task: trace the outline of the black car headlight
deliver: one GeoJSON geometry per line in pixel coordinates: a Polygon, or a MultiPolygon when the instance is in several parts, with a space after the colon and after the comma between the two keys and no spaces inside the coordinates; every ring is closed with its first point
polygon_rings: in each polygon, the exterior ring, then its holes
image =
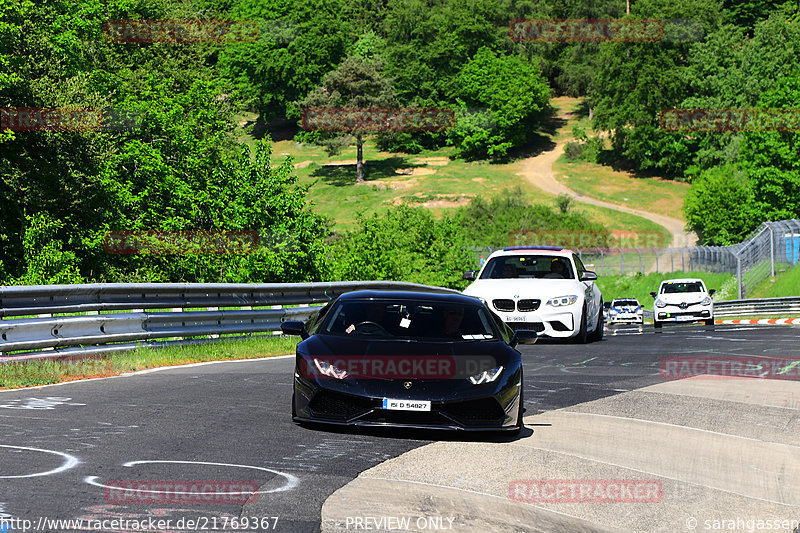
{"type": "Polygon", "coordinates": [[[489,383],[495,381],[500,375],[504,367],[503,366],[499,366],[492,369],[487,370],[469,377],[470,382],[477,385],[478,384],[489,383]]]}
{"type": "Polygon", "coordinates": [[[316,368],[320,373],[326,376],[338,379],[342,379],[346,378],[348,374],[347,371],[338,369],[337,367],[327,361],[314,358],[313,361],[316,368]]]}

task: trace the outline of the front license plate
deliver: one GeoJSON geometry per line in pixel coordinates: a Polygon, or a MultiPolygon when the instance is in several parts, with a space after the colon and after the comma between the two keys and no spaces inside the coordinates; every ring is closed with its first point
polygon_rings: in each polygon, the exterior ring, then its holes
{"type": "Polygon", "coordinates": [[[525,316],[523,315],[508,315],[507,317],[507,321],[510,322],[525,322],[525,316]]]}
{"type": "Polygon", "coordinates": [[[431,411],[431,401],[405,400],[391,399],[385,398],[383,400],[382,408],[386,410],[418,411],[431,411]]]}

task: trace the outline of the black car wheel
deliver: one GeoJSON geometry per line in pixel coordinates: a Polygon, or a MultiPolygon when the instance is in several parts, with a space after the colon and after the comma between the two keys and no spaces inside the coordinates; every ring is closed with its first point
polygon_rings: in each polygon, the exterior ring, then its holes
{"type": "Polygon", "coordinates": [[[580,344],[586,344],[588,341],[586,309],[585,305],[581,314],[581,320],[579,332],[576,338],[576,342],[580,344]]]}
{"type": "Polygon", "coordinates": [[[524,411],[524,398],[522,380],[521,378],[520,393],[519,402],[518,415],[517,422],[515,427],[516,429],[515,433],[518,434],[524,429],[523,415],[524,411]]]}
{"type": "Polygon", "coordinates": [[[604,333],[604,323],[602,309],[602,301],[601,303],[601,307],[598,313],[597,322],[596,326],[591,335],[590,338],[592,342],[601,341],[603,337],[604,333]]]}
{"type": "Polygon", "coordinates": [[[654,321],[654,327],[657,333],[661,331],[662,325],[661,323],[655,320],[654,321]]]}

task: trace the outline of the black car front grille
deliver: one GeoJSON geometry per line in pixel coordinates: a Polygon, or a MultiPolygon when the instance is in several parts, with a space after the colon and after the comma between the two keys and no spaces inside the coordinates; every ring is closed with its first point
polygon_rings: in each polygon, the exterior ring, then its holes
{"type": "Polygon", "coordinates": [[[488,422],[501,423],[505,418],[505,412],[498,402],[492,398],[484,398],[480,399],[460,402],[447,403],[441,408],[442,412],[454,418],[467,424],[481,422],[488,422]]]}
{"type": "Polygon", "coordinates": [[[539,333],[545,330],[544,324],[541,322],[506,322],[506,325],[510,327],[513,330],[521,330],[519,329],[527,330],[531,330],[535,331],[539,333]]]}
{"type": "Polygon", "coordinates": [[[537,299],[520,299],[517,304],[518,311],[523,312],[530,312],[535,311],[540,307],[541,300],[537,299]]]}
{"type": "Polygon", "coordinates": [[[492,301],[494,306],[498,311],[507,312],[513,312],[515,309],[514,301],[510,299],[496,299],[492,301]]]}
{"type": "Polygon", "coordinates": [[[367,422],[378,423],[431,426],[452,424],[452,422],[444,417],[436,411],[425,411],[415,412],[377,409],[358,419],[367,422]]]}
{"type": "Polygon", "coordinates": [[[368,399],[324,390],[317,393],[311,401],[309,405],[310,410],[314,416],[347,420],[376,406],[375,401],[368,399]]]}

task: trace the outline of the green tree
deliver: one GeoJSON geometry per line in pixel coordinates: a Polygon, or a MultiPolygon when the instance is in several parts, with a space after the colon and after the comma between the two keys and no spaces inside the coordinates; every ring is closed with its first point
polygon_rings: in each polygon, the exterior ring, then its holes
{"type": "Polygon", "coordinates": [[[510,149],[523,146],[541,124],[543,113],[548,104],[549,88],[536,66],[517,56],[499,56],[487,48],[483,48],[463,68],[458,78],[458,94],[463,112],[454,128],[448,131],[448,136],[460,155],[469,158],[485,158],[500,159],[506,157],[510,149]],[[470,113],[470,108],[481,108],[483,113],[470,113]]]}
{"type": "Polygon", "coordinates": [[[696,233],[702,245],[728,245],[740,242],[760,223],[753,215],[753,198],[747,178],[739,168],[733,165],[724,165],[703,171],[694,181],[684,201],[683,209],[687,227],[696,233]]]}
{"type": "Polygon", "coordinates": [[[399,206],[368,216],[359,216],[356,228],[343,234],[331,244],[332,280],[399,280],[455,288],[463,288],[462,273],[472,267],[474,260],[472,252],[467,248],[461,227],[448,217],[436,221],[428,209],[399,206]]]}
{"type": "MultiPolygon", "coordinates": [[[[357,109],[384,108],[396,105],[396,100],[391,81],[382,72],[382,64],[377,61],[366,60],[358,56],[350,56],[335,69],[326,75],[322,84],[306,96],[300,104],[303,108],[311,107],[357,109]]],[[[364,136],[369,133],[369,125],[355,126],[348,125],[344,113],[339,112],[336,127],[339,131],[320,134],[320,141],[326,148],[329,155],[337,154],[343,147],[356,143],[357,151],[357,183],[363,183],[363,148],[364,136]]]]}
{"type": "Polygon", "coordinates": [[[229,13],[231,19],[258,21],[261,30],[260,37],[254,42],[233,43],[219,50],[216,70],[235,90],[236,97],[244,106],[261,114],[265,122],[277,117],[298,117],[295,103],[307,95],[344,57],[346,49],[354,42],[357,35],[346,17],[342,16],[342,0],[236,0],[229,13]]]}

